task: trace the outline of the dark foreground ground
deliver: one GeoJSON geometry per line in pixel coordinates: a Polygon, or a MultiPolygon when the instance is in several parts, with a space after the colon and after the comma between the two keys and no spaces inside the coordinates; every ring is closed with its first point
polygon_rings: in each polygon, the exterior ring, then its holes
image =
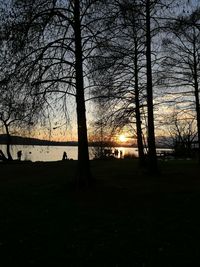
{"type": "Polygon", "coordinates": [[[76,167],[76,161],[48,163],[30,163],[0,164],[0,266],[66,266],[81,267],[85,266],[110,267],[146,267],[152,266],[169,267],[200,266],[200,169],[196,163],[188,161],[179,161],[161,162],[161,168],[162,174],[158,177],[149,177],[137,168],[135,161],[119,161],[107,161],[92,162],[92,172],[97,181],[93,189],[80,192],[73,189],[72,182],[76,167]]]}

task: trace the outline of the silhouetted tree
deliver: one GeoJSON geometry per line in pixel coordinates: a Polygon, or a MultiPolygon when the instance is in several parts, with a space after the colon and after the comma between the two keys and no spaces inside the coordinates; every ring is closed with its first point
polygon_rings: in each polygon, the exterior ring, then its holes
{"type": "Polygon", "coordinates": [[[154,124],[153,103],[153,93],[152,72],[152,65],[151,52],[152,54],[151,45],[151,7],[152,5],[151,0],[146,0],[146,8],[145,12],[146,22],[146,62],[147,72],[146,70],[147,78],[147,98],[148,126],[147,135],[148,133],[148,153],[149,167],[152,173],[153,172],[157,172],[157,158],[156,154],[155,137],[154,124]]]}
{"type": "Polygon", "coordinates": [[[96,73],[92,72],[93,78],[97,86],[94,99],[98,97],[104,106],[104,115],[107,119],[107,123],[111,124],[116,129],[121,129],[125,126],[132,124],[136,124],[136,133],[140,163],[143,165],[144,161],[144,153],[142,133],[142,118],[141,113],[144,100],[144,90],[146,82],[143,77],[145,68],[144,61],[144,53],[145,49],[144,42],[145,41],[143,28],[144,24],[140,17],[144,10],[139,1],[111,1],[108,6],[109,14],[103,24],[109,24],[109,28],[104,33],[102,40],[98,43],[99,47],[99,50],[92,64],[92,69],[96,73]]]}
{"type": "Polygon", "coordinates": [[[155,81],[157,80],[158,70],[154,73],[154,69],[153,65],[158,66],[159,62],[159,57],[163,55],[159,49],[158,49],[160,41],[161,35],[160,35],[164,26],[164,22],[172,19],[172,15],[170,14],[170,10],[176,10],[180,2],[173,1],[155,0],[141,0],[141,3],[145,6],[144,15],[145,25],[144,30],[145,34],[146,58],[146,71],[147,93],[147,135],[148,151],[149,171],[152,173],[158,173],[158,168],[156,152],[155,135],[155,129],[154,106],[154,95],[155,81]],[[157,42],[157,51],[153,51],[152,46],[157,42]]]}
{"type": "Polygon", "coordinates": [[[30,94],[29,88],[23,83],[19,82],[16,71],[17,65],[20,62],[21,58],[18,53],[17,57],[11,47],[12,42],[9,35],[10,29],[10,23],[8,17],[5,17],[5,19],[1,21],[1,31],[0,54],[0,125],[2,132],[6,134],[6,142],[7,160],[13,160],[10,150],[10,146],[12,142],[12,134],[22,134],[22,132],[28,132],[29,129],[36,125],[43,109],[44,100],[37,96],[30,94]]]}
{"type": "Polygon", "coordinates": [[[115,11],[115,16],[109,18],[111,22],[110,32],[106,32],[106,36],[104,42],[100,43],[99,54],[105,53],[103,59],[99,56],[96,64],[97,74],[101,84],[100,88],[104,88],[105,95],[110,99],[109,103],[114,110],[113,114],[115,118],[115,123],[120,125],[129,124],[132,116],[136,122],[139,153],[142,160],[144,156],[142,138],[141,120],[144,116],[140,111],[147,110],[147,130],[149,169],[152,172],[157,172],[157,162],[155,141],[154,118],[154,102],[153,87],[155,83],[155,78],[153,76],[156,68],[152,66],[158,65],[159,50],[152,50],[152,44],[159,43],[159,38],[158,34],[163,25],[162,19],[164,22],[167,11],[170,5],[170,1],[163,1],[143,0],[133,1],[124,0],[110,3],[111,13],[115,11]],[[154,56],[152,60],[152,53],[154,56]]]}
{"type": "Polygon", "coordinates": [[[10,150],[10,146],[12,142],[12,135],[15,134],[21,135],[23,132],[27,132],[37,124],[39,117],[38,117],[41,112],[41,103],[36,98],[32,98],[32,96],[29,96],[22,90],[14,88],[13,84],[9,84],[5,86],[0,81],[0,125],[7,137],[6,142],[7,150],[7,154],[8,160],[12,160],[12,158],[10,150]]]}
{"type": "Polygon", "coordinates": [[[179,102],[183,102],[183,97],[185,103],[183,108],[186,108],[186,101],[187,103],[187,109],[191,109],[191,97],[193,94],[195,101],[195,106],[197,126],[198,142],[198,148],[199,160],[200,158],[200,112],[199,93],[200,71],[200,9],[197,9],[190,14],[183,16],[182,15],[177,18],[176,22],[167,25],[168,27],[168,36],[163,41],[163,46],[168,55],[166,60],[163,63],[165,72],[167,73],[167,79],[169,83],[168,87],[174,88],[174,91],[171,93],[177,97],[179,102]]]}
{"type": "Polygon", "coordinates": [[[91,126],[90,142],[94,144],[94,147],[92,147],[92,156],[96,159],[106,159],[110,157],[111,155],[107,152],[109,151],[113,152],[112,151],[115,144],[114,139],[115,135],[114,130],[107,121],[108,119],[106,115],[105,117],[105,109],[106,107],[99,97],[95,102],[95,107],[93,107],[93,112],[96,114],[95,119],[91,126]]]}
{"type": "Polygon", "coordinates": [[[175,110],[166,117],[165,116],[165,121],[166,133],[168,133],[168,139],[170,139],[171,145],[174,150],[175,156],[178,157],[191,157],[196,155],[196,136],[197,138],[196,122],[194,117],[192,113],[187,112],[183,112],[180,110],[175,109],[175,110]]]}
{"type": "Polygon", "coordinates": [[[92,55],[94,48],[94,41],[100,33],[98,26],[98,22],[102,19],[101,12],[101,5],[105,5],[105,1],[92,1],[86,0],[82,1],[76,0],[72,1],[52,1],[48,0],[36,2],[32,0],[28,1],[23,0],[21,1],[15,0],[15,12],[16,20],[24,24],[23,34],[20,33],[21,29],[16,28],[15,34],[20,34],[17,39],[18,47],[23,47],[24,51],[24,59],[18,68],[20,75],[25,75],[32,86],[37,86],[38,94],[42,94],[47,98],[51,95],[53,98],[55,94],[74,96],[76,100],[77,126],[78,136],[78,166],[77,183],[82,185],[90,184],[91,180],[89,161],[86,117],[85,97],[85,93],[87,78],[87,60],[92,55]]]}

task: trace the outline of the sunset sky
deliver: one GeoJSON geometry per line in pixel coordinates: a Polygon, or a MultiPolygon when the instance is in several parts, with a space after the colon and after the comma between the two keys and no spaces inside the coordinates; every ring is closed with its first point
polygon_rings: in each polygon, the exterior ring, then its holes
{"type": "MultiPolygon", "coordinates": [[[[76,112],[76,108],[75,99],[71,97],[67,97],[67,103],[66,103],[68,115],[66,118],[61,107],[56,110],[56,107],[51,113],[51,122],[49,125],[47,120],[47,123],[45,126],[41,124],[34,128],[31,135],[37,138],[44,139],[50,139],[58,141],[67,141],[72,140],[77,141],[77,133],[76,112]]],[[[92,123],[94,120],[96,112],[95,108],[92,102],[87,102],[86,107],[87,105],[87,113],[88,135],[92,135],[92,123]]],[[[116,134],[118,135],[117,139],[122,143],[128,142],[130,140],[130,136],[133,136],[134,134],[127,131],[122,130],[122,131],[116,134]]],[[[167,106],[161,106],[158,108],[156,108],[155,114],[161,114],[173,112],[173,107],[167,106]]],[[[194,6],[200,6],[200,1],[196,0],[191,0],[194,6]]],[[[163,129],[159,129],[155,128],[158,135],[163,134],[163,129]]],[[[85,98],[87,99],[89,92],[87,92],[85,98]]],[[[59,101],[56,105],[59,106],[59,101]]],[[[185,0],[185,3],[189,2],[185,0]]]]}

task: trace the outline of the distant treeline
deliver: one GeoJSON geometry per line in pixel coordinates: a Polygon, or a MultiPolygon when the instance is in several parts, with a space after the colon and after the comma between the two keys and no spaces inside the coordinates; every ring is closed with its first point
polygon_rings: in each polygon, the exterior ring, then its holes
{"type": "MultiPolygon", "coordinates": [[[[11,144],[16,145],[32,145],[49,146],[47,145],[56,146],[76,146],[77,144],[77,142],[73,141],[65,142],[53,141],[47,140],[43,140],[35,138],[22,137],[18,136],[12,136],[11,139],[11,144]]],[[[0,144],[5,144],[7,143],[7,139],[6,135],[2,134],[1,136],[0,134],[0,144]]]]}
{"type": "MultiPolygon", "coordinates": [[[[75,141],[69,141],[65,142],[57,141],[43,140],[35,138],[24,137],[16,136],[12,136],[11,139],[11,144],[14,145],[31,145],[50,146],[76,146],[79,144],[75,141]]],[[[1,134],[0,137],[0,144],[7,144],[7,137],[5,134],[1,134]]],[[[123,146],[112,142],[111,143],[105,142],[103,145],[105,147],[112,147],[123,146]]],[[[89,142],[89,146],[103,146],[98,142],[89,142]]],[[[122,145],[125,146],[130,147],[130,145],[122,145]]]]}
{"type": "MultiPolygon", "coordinates": [[[[61,141],[57,141],[43,140],[35,138],[24,137],[16,136],[12,136],[11,139],[11,144],[14,145],[31,145],[50,146],[77,146],[78,144],[78,142],[74,141],[65,141],[67,142],[61,141]]],[[[129,145],[125,144],[119,144],[112,142],[104,142],[103,144],[100,142],[89,142],[89,146],[91,146],[96,147],[94,146],[101,147],[99,146],[108,147],[122,147],[120,146],[127,147],[136,147],[136,144],[129,145]]],[[[164,139],[166,139],[166,137],[158,137],[160,138],[156,138],[157,147],[162,148],[168,148],[172,146],[170,138],[167,138],[167,145],[163,140],[164,139]]],[[[5,134],[0,134],[0,144],[6,144],[7,142],[7,138],[5,134]]]]}

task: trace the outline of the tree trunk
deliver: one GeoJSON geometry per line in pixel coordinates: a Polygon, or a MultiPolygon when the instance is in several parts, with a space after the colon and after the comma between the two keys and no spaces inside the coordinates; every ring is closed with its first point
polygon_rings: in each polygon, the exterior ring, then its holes
{"type": "Polygon", "coordinates": [[[5,126],[7,138],[6,137],[7,141],[6,139],[6,144],[7,158],[9,161],[12,161],[13,159],[10,152],[11,138],[8,127],[8,126],[5,122],[4,126],[5,126]]]}
{"type": "Polygon", "coordinates": [[[135,48],[134,59],[134,63],[135,71],[134,69],[135,75],[135,106],[136,120],[137,138],[138,153],[139,159],[139,165],[144,167],[145,163],[144,148],[143,144],[142,133],[141,123],[140,104],[139,95],[138,76],[138,49],[137,40],[135,40],[135,48]]]}
{"type": "Polygon", "coordinates": [[[199,87],[198,80],[197,67],[196,52],[195,45],[195,41],[194,43],[194,52],[193,50],[194,54],[194,85],[195,93],[194,91],[195,97],[195,101],[196,113],[197,127],[198,143],[198,161],[200,165],[200,112],[199,95],[199,87]]]}
{"type": "Polygon", "coordinates": [[[80,4],[79,0],[75,0],[74,11],[74,20],[75,42],[75,56],[76,64],[75,62],[76,80],[76,95],[77,115],[78,137],[78,164],[77,185],[78,187],[83,186],[88,186],[91,182],[90,164],[89,159],[88,142],[87,133],[86,116],[86,112],[84,94],[83,66],[82,43],[81,34],[80,11],[80,4]]]}
{"type": "Polygon", "coordinates": [[[147,75],[147,103],[148,123],[148,161],[149,171],[152,173],[157,173],[158,169],[157,162],[156,150],[155,141],[154,122],[153,105],[153,94],[152,75],[152,71],[151,50],[151,28],[150,7],[150,0],[146,0],[146,55],[147,75]]]}

